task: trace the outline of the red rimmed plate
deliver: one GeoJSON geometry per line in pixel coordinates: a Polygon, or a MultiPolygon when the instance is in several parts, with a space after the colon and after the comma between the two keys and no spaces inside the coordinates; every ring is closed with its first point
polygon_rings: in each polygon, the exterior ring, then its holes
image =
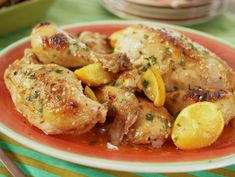
{"type": "MultiPolygon", "coordinates": [[[[12,101],[9,93],[4,84],[3,75],[4,71],[11,62],[22,57],[24,49],[30,46],[29,38],[25,38],[15,43],[3,50],[0,54],[0,131],[19,142],[40,152],[65,160],[76,163],[94,167],[124,171],[147,172],[181,172],[201,170],[221,167],[235,163],[235,130],[228,125],[219,140],[213,145],[207,148],[193,151],[182,151],[178,150],[172,145],[170,145],[158,150],[151,150],[132,148],[122,147],[118,150],[108,150],[105,145],[89,143],[82,138],[51,136],[46,135],[36,128],[29,125],[20,113],[18,113],[12,101]]],[[[154,26],[163,26],[173,28],[183,33],[199,43],[207,47],[226,61],[229,65],[235,69],[235,48],[212,37],[196,31],[185,28],[155,23],[145,23],[154,26]]],[[[131,22],[110,21],[106,22],[98,23],[75,24],[66,27],[66,31],[73,34],[86,30],[108,34],[126,27],[129,25],[144,22],[131,22]]]]}

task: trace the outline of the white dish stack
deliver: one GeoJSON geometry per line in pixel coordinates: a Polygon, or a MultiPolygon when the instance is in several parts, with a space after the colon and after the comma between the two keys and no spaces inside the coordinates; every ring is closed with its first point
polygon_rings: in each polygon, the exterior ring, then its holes
{"type": "Polygon", "coordinates": [[[112,13],[122,18],[129,19],[147,20],[163,22],[175,24],[186,25],[191,25],[204,22],[214,17],[220,13],[224,10],[227,4],[228,0],[102,0],[103,6],[112,13]]]}

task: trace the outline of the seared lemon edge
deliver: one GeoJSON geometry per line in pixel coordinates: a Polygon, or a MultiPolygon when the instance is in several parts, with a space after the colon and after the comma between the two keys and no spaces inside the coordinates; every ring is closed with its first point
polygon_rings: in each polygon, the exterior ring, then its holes
{"type": "Polygon", "coordinates": [[[191,105],[183,109],[177,117],[174,123],[171,137],[175,145],[180,149],[184,150],[188,150],[197,149],[209,146],[215,142],[221,134],[223,130],[224,126],[224,119],[221,111],[214,103],[208,102],[199,102],[191,105]]]}

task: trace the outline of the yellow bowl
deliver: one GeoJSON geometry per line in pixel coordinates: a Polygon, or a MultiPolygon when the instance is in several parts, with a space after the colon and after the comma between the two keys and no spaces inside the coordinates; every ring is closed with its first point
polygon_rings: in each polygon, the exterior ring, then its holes
{"type": "Polygon", "coordinates": [[[28,0],[8,7],[4,7],[0,8],[0,35],[18,30],[19,29],[29,26],[39,21],[45,14],[54,0],[28,0]]]}

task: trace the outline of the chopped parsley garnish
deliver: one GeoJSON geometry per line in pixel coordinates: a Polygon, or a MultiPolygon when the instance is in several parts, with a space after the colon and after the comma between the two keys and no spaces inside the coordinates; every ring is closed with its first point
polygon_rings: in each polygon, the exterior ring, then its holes
{"type": "Polygon", "coordinates": [[[161,63],[164,63],[166,60],[166,58],[162,58],[161,61],[161,63]]]}
{"type": "Polygon", "coordinates": [[[177,123],[176,125],[179,127],[181,127],[181,124],[177,123]]]}
{"type": "Polygon", "coordinates": [[[203,50],[203,53],[207,55],[210,53],[206,50],[203,50]]]}
{"type": "Polygon", "coordinates": [[[185,61],[181,60],[179,63],[179,65],[184,66],[185,66],[186,62],[185,64],[185,61]]]}
{"type": "Polygon", "coordinates": [[[38,107],[38,110],[41,114],[43,111],[43,104],[41,100],[38,107]]]}
{"type": "Polygon", "coordinates": [[[54,71],[57,73],[62,73],[63,71],[63,69],[55,69],[54,71]]]}
{"type": "Polygon", "coordinates": [[[173,53],[171,48],[167,47],[165,50],[165,53],[168,55],[172,55],[172,53],[173,53]]]}
{"type": "Polygon", "coordinates": [[[146,113],[145,118],[147,119],[145,120],[152,121],[154,117],[152,114],[152,113],[146,113]]]}
{"type": "Polygon", "coordinates": [[[35,74],[33,73],[34,74],[30,74],[28,78],[31,79],[35,79],[35,74]]]}
{"type": "Polygon", "coordinates": [[[151,57],[145,57],[145,60],[150,61],[148,62],[152,65],[156,64],[157,60],[158,59],[154,56],[149,56],[151,57]]]}
{"type": "Polygon", "coordinates": [[[113,113],[116,113],[116,107],[115,106],[111,106],[113,107],[111,108],[113,113]]]}
{"type": "Polygon", "coordinates": [[[148,62],[147,64],[139,69],[142,71],[147,71],[147,69],[151,66],[148,62]]]}
{"type": "Polygon", "coordinates": [[[143,85],[146,90],[149,86],[149,82],[145,80],[144,79],[143,84],[143,85]]]}
{"type": "Polygon", "coordinates": [[[181,34],[180,38],[181,40],[185,40],[186,38],[187,37],[181,34]]]}
{"type": "Polygon", "coordinates": [[[24,71],[20,72],[21,75],[24,76],[27,74],[27,71],[24,71]]]}
{"type": "Polygon", "coordinates": [[[144,39],[148,40],[147,39],[150,37],[148,35],[144,34],[144,39]]]}
{"type": "Polygon", "coordinates": [[[114,51],[114,49],[112,47],[109,52],[109,53],[113,53],[114,51]]]}
{"type": "Polygon", "coordinates": [[[178,139],[178,137],[174,137],[173,140],[175,143],[178,139]]]}
{"type": "Polygon", "coordinates": [[[196,50],[197,49],[194,45],[193,43],[189,43],[191,47],[192,50],[196,50]]]}
{"type": "Polygon", "coordinates": [[[32,100],[37,98],[39,95],[37,91],[36,91],[32,93],[33,94],[26,97],[28,98],[25,98],[29,101],[33,101],[32,100]]]}
{"type": "Polygon", "coordinates": [[[120,100],[120,104],[124,103],[126,100],[127,99],[123,98],[120,100]]]}
{"type": "Polygon", "coordinates": [[[116,87],[120,85],[116,79],[112,84],[112,86],[116,87]]]}

